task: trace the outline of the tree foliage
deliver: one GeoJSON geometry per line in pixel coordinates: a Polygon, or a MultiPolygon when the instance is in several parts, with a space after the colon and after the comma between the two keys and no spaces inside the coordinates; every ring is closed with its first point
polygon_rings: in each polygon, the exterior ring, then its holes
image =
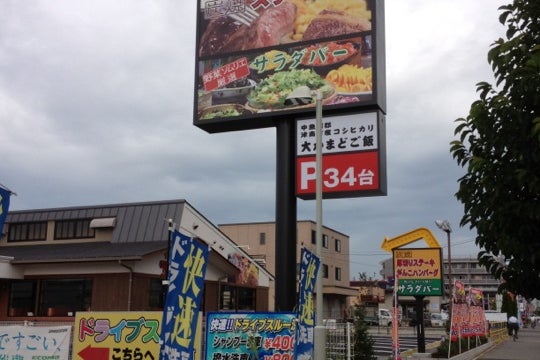
{"type": "Polygon", "coordinates": [[[460,222],[461,226],[468,226],[477,231],[476,244],[483,249],[478,255],[480,262],[494,275],[505,280],[500,290],[506,289],[529,298],[540,298],[540,83],[540,0],[514,0],[512,4],[500,7],[499,21],[506,27],[506,36],[495,41],[486,56],[494,74],[495,86],[485,81],[477,84],[479,99],[472,103],[468,117],[456,120],[455,134],[457,139],[451,143],[450,150],[456,162],[467,170],[465,175],[459,179],[459,188],[456,196],[464,205],[464,214],[460,222]]]}
{"type": "Polygon", "coordinates": [[[517,311],[517,301],[515,297],[511,297],[509,293],[505,291],[502,295],[503,295],[502,299],[501,312],[506,313],[508,317],[513,316],[518,316],[517,311]]]}
{"type": "Polygon", "coordinates": [[[376,358],[375,355],[373,345],[374,347],[374,341],[368,332],[368,326],[364,320],[365,316],[365,311],[360,305],[356,305],[354,313],[355,324],[354,349],[354,360],[371,360],[376,358]]]}

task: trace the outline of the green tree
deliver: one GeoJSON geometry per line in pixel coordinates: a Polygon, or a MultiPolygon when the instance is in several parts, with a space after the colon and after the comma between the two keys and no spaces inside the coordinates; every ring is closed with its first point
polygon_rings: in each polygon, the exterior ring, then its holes
{"type": "Polygon", "coordinates": [[[355,305],[354,328],[355,328],[354,343],[353,347],[354,351],[354,360],[369,360],[376,359],[373,347],[374,341],[368,332],[368,326],[364,320],[365,316],[365,312],[363,308],[359,305],[355,305]]]}
{"type": "Polygon", "coordinates": [[[468,116],[456,120],[455,134],[458,139],[451,143],[450,150],[459,165],[467,169],[466,174],[459,179],[459,188],[456,196],[464,205],[464,214],[459,225],[469,227],[477,232],[476,242],[483,250],[477,255],[480,261],[495,277],[504,279],[501,288],[533,298],[540,298],[540,76],[540,0],[514,0],[512,4],[500,7],[500,22],[507,27],[505,39],[500,38],[493,43],[486,57],[494,72],[495,86],[483,81],[477,84],[479,99],[472,104],[468,116]]]}
{"type": "Polygon", "coordinates": [[[513,300],[512,298],[509,294],[509,293],[505,291],[502,295],[503,295],[501,308],[501,312],[506,313],[508,317],[514,315],[512,316],[517,316],[517,302],[515,298],[513,300]]]}

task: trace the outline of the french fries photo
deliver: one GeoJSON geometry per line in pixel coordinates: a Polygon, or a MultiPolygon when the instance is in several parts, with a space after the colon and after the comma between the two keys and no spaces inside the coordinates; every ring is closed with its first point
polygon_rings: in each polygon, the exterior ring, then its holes
{"type": "Polygon", "coordinates": [[[337,92],[345,94],[350,93],[355,93],[372,91],[372,68],[363,68],[356,65],[345,64],[336,69],[330,71],[326,77],[326,81],[332,84],[335,88],[337,92]]]}
{"type": "Polygon", "coordinates": [[[297,15],[294,26],[294,31],[291,37],[292,40],[299,41],[303,39],[303,35],[306,29],[314,18],[322,11],[325,10],[340,11],[345,12],[355,17],[371,20],[371,13],[367,8],[366,2],[361,0],[287,0],[290,2],[295,4],[297,8],[297,15]]]}

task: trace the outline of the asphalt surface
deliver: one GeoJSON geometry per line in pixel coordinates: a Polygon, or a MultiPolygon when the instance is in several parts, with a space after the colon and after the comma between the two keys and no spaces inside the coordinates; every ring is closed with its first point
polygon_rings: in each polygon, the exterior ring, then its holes
{"type": "Polygon", "coordinates": [[[511,337],[490,349],[474,359],[491,360],[536,360],[540,359],[540,327],[537,325],[536,329],[526,328],[520,329],[517,340],[513,341],[511,337]]]}
{"type": "MultiPolygon", "coordinates": [[[[380,326],[370,326],[368,331],[375,342],[374,347],[374,351],[377,358],[381,360],[388,360],[392,353],[392,349],[391,328],[380,326]]],[[[411,349],[416,349],[418,344],[417,340],[416,327],[411,327],[403,326],[399,328],[400,346],[400,352],[402,353],[411,349]]],[[[425,327],[424,333],[426,349],[438,344],[442,337],[446,335],[444,328],[429,327],[425,327]]]]}
{"type": "MultiPolygon", "coordinates": [[[[440,340],[440,337],[446,335],[444,327],[424,327],[424,333],[425,337],[438,337],[440,340]]],[[[391,327],[379,326],[381,327],[375,326],[370,326],[368,330],[369,334],[374,335],[391,335],[391,327]]],[[[399,329],[399,336],[416,336],[416,328],[408,326],[400,326],[399,329]]]]}

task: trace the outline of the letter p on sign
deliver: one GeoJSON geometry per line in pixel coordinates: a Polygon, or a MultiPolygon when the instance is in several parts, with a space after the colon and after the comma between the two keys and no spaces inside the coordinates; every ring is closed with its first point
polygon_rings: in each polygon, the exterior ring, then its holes
{"type": "Polygon", "coordinates": [[[300,182],[300,189],[302,190],[306,190],[310,187],[308,185],[310,181],[315,181],[316,179],[316,162],[314,161],[307,161],[309,162],[305,162],[301,163],[300,182]]]}

